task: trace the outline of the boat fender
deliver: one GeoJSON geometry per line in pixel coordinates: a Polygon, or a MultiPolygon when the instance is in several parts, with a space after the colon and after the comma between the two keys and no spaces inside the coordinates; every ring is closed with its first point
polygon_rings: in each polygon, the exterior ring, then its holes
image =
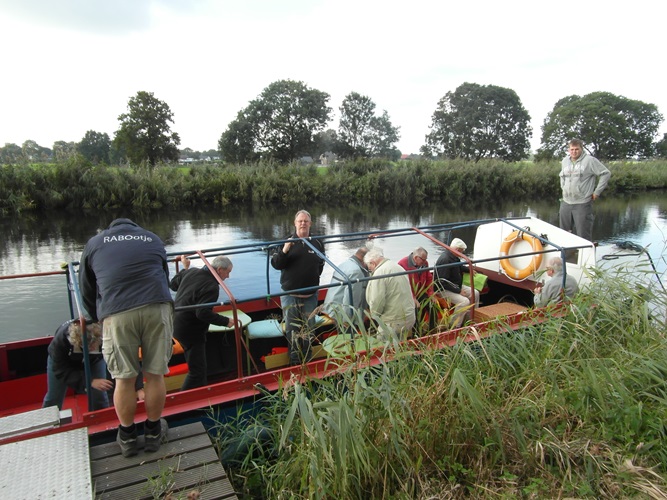
{"type": "Polygon", "coordinates": [[[522,240],[528,242],[531,246],[534,252],[539,252],[544,250],[540,240],[528,234],[523,231],[515,230],[506,237],[500,247],[500,257],[508,257],[500,260],[502,269],[509,278],[516,280],[522,280],[535,273],[542,263],[543,254],[538,254],[533,256],[529,265],[521,269],[514,268],[510,262],[510,251],[515,242],[522,240]]]}

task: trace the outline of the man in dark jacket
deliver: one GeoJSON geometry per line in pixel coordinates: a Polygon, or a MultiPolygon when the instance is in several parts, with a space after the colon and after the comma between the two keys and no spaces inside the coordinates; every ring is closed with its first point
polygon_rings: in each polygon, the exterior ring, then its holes
{"type": "MultiPolygon", "coordinates": [[[[445,249],[439,257],[434,267],[434,280],[435,290],[438,295],[448,300],[454,307],[454,314],[452,318],[452,328],[457,328],[461,326],[465,318],[469,313],[470,306],[474,301],[477,308],[479,305],[480,297],[478,291],[463,283],[463,267],[460,263],[460,257],[450,250],[445,249]]],[[[460,253],[462,253],[467,249],[467,245],[460,238],[454,238],[449,246],[460,253]]]]}
{"type": "Polygon", "coordinates": [[[168,281],[169,272],[164,244],[158,236],[128,219],[116,219],[107,228],[91,238],[86,245],[80,259],[79,274],[80,288],[85,308],[93,321],[103,321],[103,353],[108,369],[115,381],[114,405],[120,424],[116,440],[124,457],[137,455],[137,430],[134,422],[137,404],[135,388],[136,379],[142,368],[145,379],[145,408],[147,419],[144,424],[145,452],[156,452],[167,438],[168,424],[161,416],[166,397],[164,374],[168,373],[168,363],[172,352],[173,304],[168,281]],[[140,365],[139,347],[143,353],[140,365]]]}
{"type": "Polygon", "coordinates": [[[324,255],[324,243],[320,240],[310,239],[311,217],[306,210],[301,210],[296,213],[294,223],[296,232],[289,236],[289,241],[272,254],[271,263],[274,268],[281,271],[280,285],[285,292],[296,291],[287,295],[281,296],[281,304],[285,326],[285,333],[287,338],[290,363],[294,365],[309,360],[312,334],[315,324],[315,318],[309,318],[317,306],[318,300],[317,291],[297,291],[306,288],[318,286],[320,277],[324,266],[324,260],[302,239],[307,239],[318,252],[324,255]]]}
{"type": "MultiPolygon", "coordinates": [[[[184,350],[184,354],[188,367],[188,373],[180,390],[185,390],[207,385],[206,335],[210,324],[225,326],[230,325],[230,319],[213,312],[212,306],[194,309],[180,310],[175,313],[174,320],[174,336],[180,343],[184,350]]],[[[170,288],[176,292],[175,307],[214,303],[218,301],[220,286],[215,274],[222,280],[228,279],[233,267],[232,262],[228,257],[222,256],[215,257],[211,263],[214,273],[207,267],[190,269],[190,261],[184,254],[179,257],[184,267],[170,282],[170,288]]]]}
{"type": "MultiPolygon", "coordinates": [[[[47,368],[47,379],[48,389],[43,401],[43,408],[56,405],[61,411],[68,386],[72,388],[78,393],[83,393],[85,389],[85,379],[83,355],[83,343],[80,324],[79,320],[69,320],[61,325],[56,331],[52,340],[48,347],[47,368]]],[[[106,365],[99,350],[102,342],[102,332],[99,323],[86,324],[86,329],[88,344],[92,391],[88,396],[92,401],[92,409],[96,410],[109,407],[109,400],[107,392],[113,388],[113,382],[106,378],[106,365]]]]}

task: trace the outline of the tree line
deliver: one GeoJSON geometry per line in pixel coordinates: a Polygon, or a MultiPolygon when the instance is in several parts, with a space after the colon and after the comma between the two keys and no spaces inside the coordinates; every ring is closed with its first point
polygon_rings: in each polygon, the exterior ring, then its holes
{"type": "MultiPolygon", "coordinates": [[[[244,107],[221,134],[217,151],[224,162],[230,164],[246,164],[264,160],[285,164],[306,156],[317,159],[329,153],[343,159],[366,158],[399,159],[401,154],[396,145],[400,138],[400,127],[394,126],[387,111],[378,112],[371,97],[352,92],[345,97],[339,109],[340,117],[337,129],[328,128],[332,115],[328,93],[309,87],[301,81],[281,80],[272,83],[244,107]]],[[[463,159],[477,162],[483,159],[496,159],[512,162],[530,157],[531,118],[514,90],[493,85],[482,85],[466,82],[440,99],[431,118],[430,130],[420,151],[423,157],[433,159],[463,159]]],[[[541,146],[535,154],[535,160],[549,160],[563,155],[569,139],[575,137],[584,140],[590,153],[603,160],[667,158],[667,134],[660,140],[656,140],[663,117],[656,105],[604,92],[594,92],[583,96],[571,95],[558,100],[542,124],[541,146]]],[[[106,133],[89,130],[79,143],[57,141],[51,151],[30,140],[21,145],[7,144],[0,149],[0,162],[7,164],[54,160],[59,162],[77,153],[94,164],[147,164],[152,167],[159,162],[178,161],[180,138],[172,129],[174,118],[168,104],[146,91],[140,91],[129,99],[127,111],[119,115],[119,127],[112,140],[106,133]]]]}

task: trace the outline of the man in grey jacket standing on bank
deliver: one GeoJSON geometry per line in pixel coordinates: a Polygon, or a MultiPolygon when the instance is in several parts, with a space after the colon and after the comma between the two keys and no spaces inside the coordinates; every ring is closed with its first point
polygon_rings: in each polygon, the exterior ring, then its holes
{"type": "Polygon", "coordinates": [[[567,231],[573,232],[577,235],[592,242],[592,233],[594,217],[593,210],[593,203],[601,194],[608,184],[611,173],[601,162],[587,153],[584,149],[583,140],[573,139],[569,142],[568,155],[563,159],[560,175],[560,181],[562,192],[562,197],[560,205],[560,227],[567,231]]]}

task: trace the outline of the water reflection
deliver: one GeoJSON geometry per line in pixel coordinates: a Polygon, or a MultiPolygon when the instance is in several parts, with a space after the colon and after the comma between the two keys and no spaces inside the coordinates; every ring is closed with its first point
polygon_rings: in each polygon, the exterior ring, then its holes
{"type": "MultiPolygon", "coordinates": [[[[0,218],[0,275],[24,274],[57,270],[63,262],[78,260],[85,243],[98,229],[106,227],[116,217],[128,217],[159,235],[165,242],[169,252],[175,252],[277,240],[285,237],[293,230],[292,219],[298,207],[229,207],[131,213],[121,212],[23,214],[19,217],[0,218]]],[[[554,200],[539,200],[531,202],[515,202],[511,200],[467,200],[461,203],[434,202],[430,205],[397,209],[360,204],[341,207],[307,206],[313,217],[313,234],[347,233],[361,231],[381,231],[394,228],[512,216],[535,216],[553,224],[558,224],[558,203],[554,200]]],[[[36,285],[34,280],[0,281],[0,315],[1,319],[0,341],[52,334],[56,327],[69,316],[67,301],[60,279],[43,278],[36,285]]],[[[610,199],[603,197],[596,204],[595,239],[602,243],[623,240],[631,240],[649,248],[657,261],[663,253],[667,228],[667,200],[661,191],[620,196],[610,199]]],[[[265,255],[234,255],[235,269],[228,283],[238,297],[257,295],[256,283],[264,283],[266,274],[270,273],[272,290],[277,291],[278,273],[267,268],[265,255]]],[[[397,260],[425,242],[417,237],[406,242],[376,240],[390,258],[397,260]]],[[[335,264],[346,259],[362,242],[347,242],[328,245],[327,254],[335,264]]],[[[457,232],[473,252],[474,234],[472,230],[457,232]]],[[[426,244],[430,261],[434,262],[439,252],[434,245],[426,244]]],[[[332,271],[328,267],[321,282],[327,283],[332,271]]],[[[440,234],[439,239],[447,239],[448,235],[440,234]]]]}

